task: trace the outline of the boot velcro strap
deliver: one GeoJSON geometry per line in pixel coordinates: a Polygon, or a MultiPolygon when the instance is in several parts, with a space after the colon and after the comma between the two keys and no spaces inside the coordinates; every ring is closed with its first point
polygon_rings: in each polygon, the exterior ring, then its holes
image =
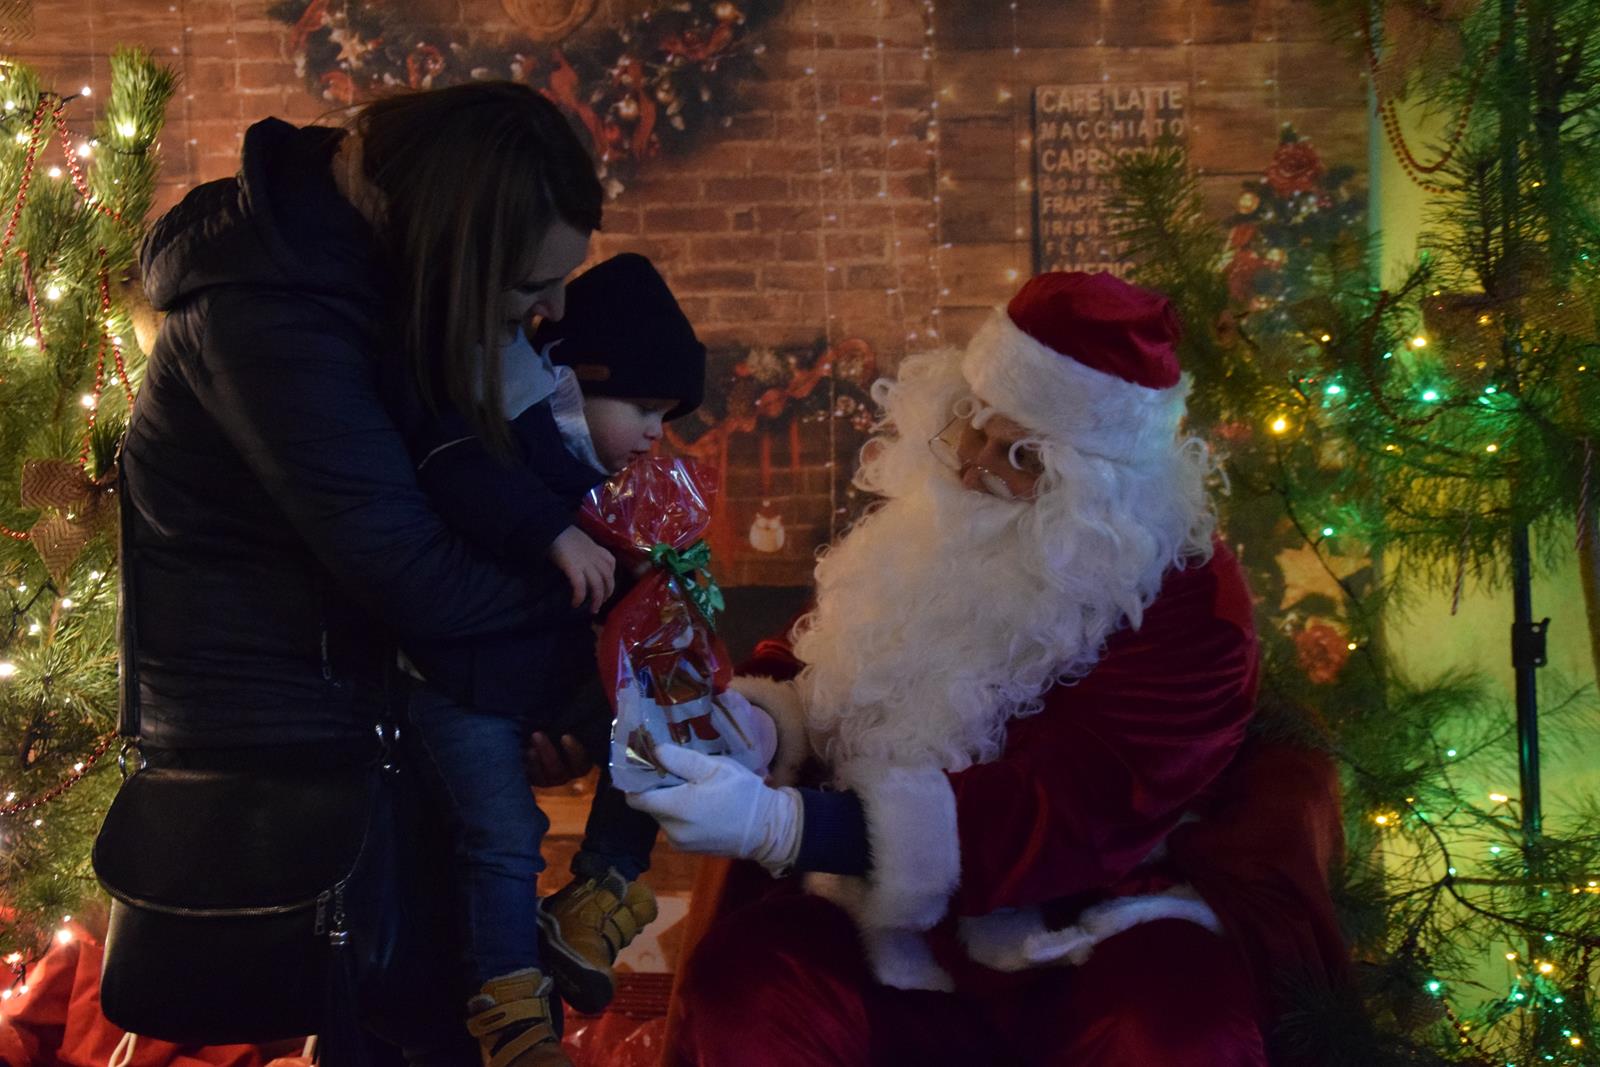
{"type": "Polygon", "coordinates": [[[489,1067],[504,1067],[515,1062],[530,1049],[547,1042],[553,1042],[557,1040],[549,1025],[542,1024],[533,1026],[512,1038],[503,1045],[494,1050],[489,1059],[489,1067]]]}
{"type": "Polygon", "coordinates": [[[522,1022],[546,1022],[550,1018],[545,998],[531,998],[521,998],[488,1008],[469,1017],[467,1021],[468,1029],[472,1036],[481,1038],[500,1030],[511,1024],[522,1022]]]}
{"type": "Polygon", "coordinates": [[[630,942],[639,931],[640,925],[628,909],[620,909],[608,917],[607,922],[615,933],[614,943],[619,950],[630,942]]]}

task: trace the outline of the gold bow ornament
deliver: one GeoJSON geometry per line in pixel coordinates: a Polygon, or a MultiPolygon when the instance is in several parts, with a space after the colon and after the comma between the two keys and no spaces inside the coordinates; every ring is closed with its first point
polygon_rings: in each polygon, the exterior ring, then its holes
{"type": "Polygon", "coordinates": [[[29,530],[29,536],[52,578],[59,584],[64,584],[67,575],[90,541],[113,521],[116,513],[114,468],[94,479],[74,461],[62,459],[33,459],[24,462],[21,480],[21,502],[24,507],[41,509],[45,512],[29,530]]]}

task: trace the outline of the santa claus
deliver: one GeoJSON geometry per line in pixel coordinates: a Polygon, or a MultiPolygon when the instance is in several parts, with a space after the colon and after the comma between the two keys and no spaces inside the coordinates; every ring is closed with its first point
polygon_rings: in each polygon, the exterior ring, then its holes
{"type": "Polygon", "coordinates": [[[1327,978],[1342,956],[1323,886],[1337,846],[1337,819],[1326,761],[1276,759],[1270,775],[1239,755],[1253,713],[1258,661],[1248,592],[1234,557],[1214,536],[1209,449],[1181,429],[1188,383],[1175,358],[1180,327],[1167,299],[1105,275],[1055,273],[1033,278],[966,348],[913,357],[876,390],[885,432],[865,450],[858,483],[884,500],[819,561],[815,605],[786,639],[764,643],[736,687],[779,722],[781,768],[765,782],[735,762],[677,750],[662,758],[687,784],[635,797],[680,848],[749,860],[790,879],[703,896],[696,908],[714,917],[680,980],[673,1058],[696,1064],[990,1063],[1219,1065],[1267,1063],[1260,1023],[1267,1000],[1262,959],[1289,957],[1327,978]],[[1287,836],[1317,846],[1297,860],[1287,836]]]}

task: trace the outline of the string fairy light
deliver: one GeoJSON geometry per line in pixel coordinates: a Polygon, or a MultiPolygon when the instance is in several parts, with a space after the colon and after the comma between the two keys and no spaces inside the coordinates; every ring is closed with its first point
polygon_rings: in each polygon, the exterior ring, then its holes
{"type": "MultiPolygon", "coordinates": [[[[930,323],[926,332],[936,340],[943,336],[942,302],[950,293],[944,282],[942,269],[943,251],[950,246],[944,239],[942,183],[943,179],[942,156],[942,132],[939,119],[939,98],[936,90],[930,101],[927,138],[928,154],[932,165],[933,189],[931,197],[934,217],[929,226],[931,233],[930,251],[934,286],[933,298],[930,302],[930,323]]],[[[923,0],[925,46],[923,52],[930,87],[936,81],[937,65],[937,17],[934,0],[923,0]]]]}

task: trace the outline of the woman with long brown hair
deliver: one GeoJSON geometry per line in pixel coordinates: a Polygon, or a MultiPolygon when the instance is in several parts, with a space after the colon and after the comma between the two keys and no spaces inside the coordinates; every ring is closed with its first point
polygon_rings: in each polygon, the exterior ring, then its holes
{"type": "MultiPolygon", "coordinates": [[[[582,617],[559,573],[544,583],[493,566],[442,522],[417,484],[407,431],[444,407],[460,412],[487,443],[505,445],[497,354],[507,330],[536,315],[560,318],[565,277],[580,265],[601,219],[602,192],[587,152],[555,107],[526,85],[479,83],[376,101],[357,113],[349,127],[296,127],[270,118],[249,128],[238,177],[201,185],[153,226],[141,259],[152,305],[166,313],[123,449],[130,697],[139,706],[141,746],[150,764],[268,774],[371,763],[375,731],[392,697],[397,647],[477,637],[545,619],[558,624],[582,617]]],[[[461,1042],[405,1037],[412,1062],[477,1062],[464,1033],[461,1042]]],[[[456,1033],[460,1000],[441,1006],[456,1033]]],[[[562,763],[541,745],[548,778],[562,763]]]]}

